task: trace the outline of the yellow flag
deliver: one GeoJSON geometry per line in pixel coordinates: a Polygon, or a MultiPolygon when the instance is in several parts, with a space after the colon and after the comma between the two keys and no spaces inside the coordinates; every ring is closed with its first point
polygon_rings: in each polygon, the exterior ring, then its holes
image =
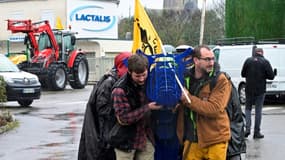
{"type": "Polygon", "coordinates": [[[132,52],[135,53],[137,49],[141,49],[145,54],[151,55],[158,54],[162,53],[162,43],[159,36],[158,35],[142,5],[141,5],[139,0],[135,0],[135,10],[133,26],[133,43],[132,52]]]}
{"type": "Polygon", "coordinates": [[[56,24],[55,28],[61,30],[65,29],[64,28],[61,21],[60,17],[57,17],[56,20],[56,24]]]}

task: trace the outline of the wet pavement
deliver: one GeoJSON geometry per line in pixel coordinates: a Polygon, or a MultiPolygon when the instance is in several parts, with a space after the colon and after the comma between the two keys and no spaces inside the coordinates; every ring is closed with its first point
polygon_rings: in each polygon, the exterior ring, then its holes
{"type": "MultiPolygon", "coordinates": [[[[78,146],[81,132],[81,128],[84,116],[85,107],[93,86],[88,86],[84,89],[76,90],[69,88],[65,89],[67,90],[54,92],[50,91],[44,91],[40,100],[34,101],[31,107],[20,108],[16,102],[5,103],[3,108],[10,110],[15,116],[15,117],[20,123],[19,127],[0,135],[0,160],[21,160],[25,159],[30,160],[76,160],[77,158],[78,146]]],[[[265,105],[263,112],[262,127],[262,131],[265,136],[265,139],[254,140],[251,134],[247,140],[247,153],[242,155],[243,159],[250,160],[255,160],[282,159],[285,155],[284,149],[285,147],[285,129],[283,126],[285,123],[285,103],[274,104],[270,103],[265,105]]]]}
{"type": "Polygon", "coordinates": [[[0,135],[0,160],[20,160],[24,159],[35,160],[73,160],[77,159],[77,152],[83,118],[85,110],[85,106],[92,88],[92,86],[87,86],[85,89],[77,90],[68,89],[64,91],[54,92],[48,91],[44,91],[40,100],[34,101],[31,107],[20,108],[16,102],[10,102],[5,104],[5,108],[11,110],[15,117],[20,123],[19,127],[10,131],[0,135]]]}
{"type": "Polygon", "coordinates": [[[246,142],[247,144],[247,152],[244,156],[246,160],[279,160],[284,159],[285,153],[284,151],[285,147],[285,131],[284,127],[285,121],[284,109],[282,109],[283,114],[278,113],[274,112],[276,114],[267,114],[263,115],[262,120],[262,126],[261,130],[264,135],[264,139],[253,139],[253,134],[249,135],[246,142]]]}

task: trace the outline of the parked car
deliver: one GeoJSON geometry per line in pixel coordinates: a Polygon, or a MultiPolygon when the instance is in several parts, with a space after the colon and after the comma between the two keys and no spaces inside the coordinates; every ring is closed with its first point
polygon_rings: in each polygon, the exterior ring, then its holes
{"type": "Polygon", "coordinates": [[[40,98],[41,94],[41,85],[37,76],[33,74],[22,71],[4,55],[0,53],[0,74],[4,79],[6,83],[6,91],[7,101],[16,101],[22,106],[28,106],[32,104],[33,100],[38,99],[40,98]]]}

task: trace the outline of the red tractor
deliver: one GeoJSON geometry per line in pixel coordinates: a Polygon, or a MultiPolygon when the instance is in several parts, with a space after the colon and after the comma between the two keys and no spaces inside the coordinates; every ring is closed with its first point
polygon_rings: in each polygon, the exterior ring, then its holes
{"type": "Polygon", "coordinates": [[[75,46],[76,38],[74,32],[62,30],[52,30],[50,26],[48,21],[43,21],[32,23],[31,20],[8,20],[8,29],[15,33],[21,32],[26,34],[24,43],[28,46],[29,50],[29,57],[27,61],[18,64],[18,67],[22,70],[32,73],[36,74],[38,76],[42,86],[51,90],[64,90],[68,81],[71,87],[75,89],[79,89],[84,88],[87,83],[89,74],[89,70],[88,63],[85,53],[79,49],[78,51],[75,46]]]}

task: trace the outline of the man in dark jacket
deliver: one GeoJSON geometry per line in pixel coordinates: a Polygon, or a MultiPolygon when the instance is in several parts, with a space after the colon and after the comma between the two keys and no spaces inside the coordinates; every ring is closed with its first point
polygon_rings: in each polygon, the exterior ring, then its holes
{"type": "Polygon", "coordinates": [[[262,110],[266,89],[266,79],[268,79],[273,80],[275,75],[274,74],[272,67],[270,63],[267,59],[264,58],[263,53],[263,49],[259,48],[255,48],[255,54],[251,57],[246,59],[245,63],[243,65],[241,73],[241,76],[246,78],[246,86],[245,90],[246,94],[246,106],[245,110],[246,118],[246,126],[245,137],[248,137],[250,135],[251,123],[251,115],[252,105],[255,105],[255,120],[254,133],[253,138],[264,138],[264,134],[261,134],[260,129],[262,114],[262,110]]]}
{"type": "Polygon", "coordinates": [[[122,52],[115,57],[114,62],[114,67],[112,70],[101,77],[97,84],[95,84],[88,101],[86,108],[79,147],[78,160],[115,160],[115,153],[113,148],[108,144],[106,140],[106,136],[109,132],[111,128],[114,124],[115,120],[113,108],[111,101],[111,91],[113,86],[117,79],[127,73],[127,60],[132,54],[128,52],[122,52]]]}

